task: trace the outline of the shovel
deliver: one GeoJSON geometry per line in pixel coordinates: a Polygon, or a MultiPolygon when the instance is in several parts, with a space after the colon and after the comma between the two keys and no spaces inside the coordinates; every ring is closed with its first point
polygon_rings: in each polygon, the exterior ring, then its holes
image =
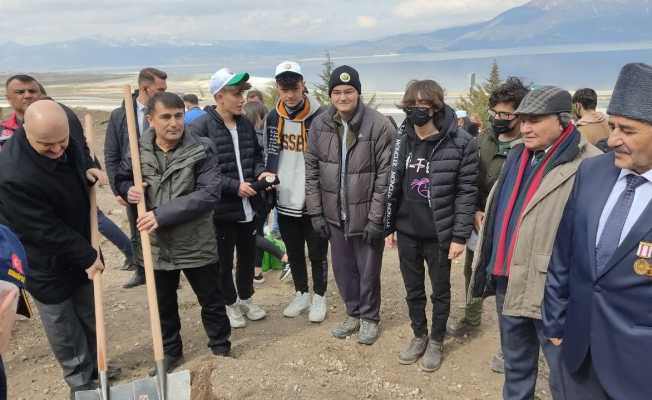
{"type": "MultiPolygon", "coordinates": [[[[106,337],[104,316],[103,293],[103,273],[96,273],[93,278],[96,333],[97,349],[97,360],[99,383],[99,389],[90,391],[76,392],[76,400],[109,400],[109,391],[107,375],[106,346],[106,337]]],[[[96,188],[94,184],[90,189],[89,195],[90,205],[91,245],[99,252],[99,235],[97,214],[96,193],[96,188]]],[[[90,151],[91,157],[94,157],[93,146],[94,135],[93,134],[93,123],[92,118],[88,113],[85,117],[85,130],[87,142],[90,151]]],[[[113,398],[120,399],[118,396],[113,398]]]]}

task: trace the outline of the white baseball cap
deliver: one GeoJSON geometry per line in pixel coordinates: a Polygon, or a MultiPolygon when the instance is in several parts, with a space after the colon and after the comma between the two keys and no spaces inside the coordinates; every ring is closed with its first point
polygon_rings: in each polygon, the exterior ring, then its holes
{"type": "Polygon", "coordinates": [[[468,114],[465,110],[459,110],[457,111],[456,112],[456,116],[459,120],[461,118],[465,118],[469,115],[468,114]]]}
{"type": "Polygon", "coordinates": [[[275,74],[275,78],[285,73],[293,73],[299,75],[303,77],[300,66],[297,62],[291,61],[283,61],[276,67],[275,74]]]}
{"type": "Polygon", "coordinates": [[[213,96],[214,95],[226,86],[230,86],[237,85],[241,83],[249,80],[249,74],[245,72],[233,73],[227,68],[222,68],[213,74],[210,79],[209,84],[209,90],[213,96]]]}

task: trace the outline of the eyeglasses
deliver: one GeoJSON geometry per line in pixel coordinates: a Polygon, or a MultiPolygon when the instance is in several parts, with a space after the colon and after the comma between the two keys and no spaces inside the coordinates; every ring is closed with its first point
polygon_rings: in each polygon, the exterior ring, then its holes
{"type": "Polygon", "coordinates": [[[512,113],[506,112],[497,112],[492,109],[489,109],[488,112],[491,117],[495,119],[502,120],[510,120],[510,121],[516,118],[517,116],[518,115],[512,113]]]}
{"type": "Polygon", "coordinates": [[[338,90],[334,90],[331,92],[331,96],[336,97],[350,97],[354,95],[354,94],[358,92],[354,89],[349,89],[351,90],[346,90],[342,91],[338,90]]]}

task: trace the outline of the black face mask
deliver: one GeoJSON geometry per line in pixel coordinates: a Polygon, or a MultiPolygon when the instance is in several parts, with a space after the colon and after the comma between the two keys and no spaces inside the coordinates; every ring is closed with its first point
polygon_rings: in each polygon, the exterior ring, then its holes
{"type": "Polygon", "coordinates": [[[494,119],[492,123],[492,127],[495,134],[498,135],[505,134],[509,132],[514,128],[510,126],[510,125],[512,121],[506,120],[504,120],[494,119]]]}
{"type": "Polygon", "coordinates": [[[422,107],[409,107],[405,109],[407,119],[414,125],[421,127],[427,124],[432,118],[432,117],[429,113],[431,109],[422,107]]]}

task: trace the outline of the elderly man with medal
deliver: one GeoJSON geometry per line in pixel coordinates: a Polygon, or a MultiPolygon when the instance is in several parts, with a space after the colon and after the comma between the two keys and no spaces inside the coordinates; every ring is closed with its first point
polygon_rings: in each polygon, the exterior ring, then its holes
{"type": "Polygon", "coordinates": [[[625,65],[621,71],[607,111],[611,130],[608,142],[612,152],[584,161],[579,168],[571,197],[566,206],[549,266],[543,307],[544,333],[553,344],[562,347],[564,390],[568,399],[611,399],[652,400],[652,387],[650,383],[652,336],[652,95],[652,66],[640,63],[625,65]]]}

